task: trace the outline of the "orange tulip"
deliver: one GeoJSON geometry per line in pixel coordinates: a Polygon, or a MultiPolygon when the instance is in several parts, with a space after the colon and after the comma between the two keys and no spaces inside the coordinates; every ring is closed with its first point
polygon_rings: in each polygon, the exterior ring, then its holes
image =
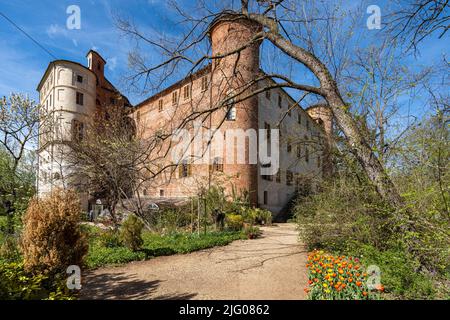
{"type": "Polygon", "coordinates": [[[362,285],[362,282],[358,281],[357,280],[356,284],[358,287],[362,285]]]}
{"type": "Polygon", "coordinates": [[[368,293],[365,291],[362,292],[363,296],[367,296],[368,293]]]}

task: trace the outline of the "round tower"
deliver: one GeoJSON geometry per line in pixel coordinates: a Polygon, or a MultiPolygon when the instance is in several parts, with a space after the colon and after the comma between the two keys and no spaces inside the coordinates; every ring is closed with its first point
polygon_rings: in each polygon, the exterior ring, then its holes
{"type": "MultiPolygon", "coordinates": [[[[71,188],[70,174],[72,169],[65,159],[70,150],[67,142],[76,139],[82,138],[87,124],[95,113],[96,76],[93,72],[78,63],[65,60],[57,60],[50,63],[37,89],[40,97],[40,103],[43,108],[43,112],[49,120],[43,122],[39,128],[38,163],[39,167],[37,180],[38,186],[38,194],[43,195],[49,193],[55,188],[71,188]]],[[[81,195],[83,208],[87,209],[87,195],[81,195]]]]}
{"type": "MultiPolygon", "coordinates": [[[[260,40],[254,40],[254,35],[262,30],[261,25],[235,15],[224,13],[212,22],[209,31],[211,41],[213,58],[212,65],[211,94],[213,104],[222,101],[234,93],[240,92],[257,77],[260,69],[260,40]]],[[[237,149],[236,145],[226,144],[226,148],[234,148],[234,155],[245,150],[245,163],[224,163],[224,168],[227,174],[237,177],[235,188],[239,191],[247,190],[251,205],[257,205],[258,199],[258,164],[249,160],[257,158],[257,154],[250,156],[249,151],[254,150],[246,141],[244,149],[237,149]]],[[[258,97],[255,96],[235,104],[233,110],[233,116],[222,124],[221,130],[234,129],[241,129],[248,134],[253,129],[258,134],[258,97]]],[[[232,106],[225,105],[222,112],[216,112],[212,117],[212,123],[220,123],[232,106]]],[[[244,96],[257,88],[257,84],[247,88],[242,95],[244,96]]],[[[237,96],[235,100],[240,100],[237,96]]]]}
{"type": "Polygon", "coordinates": [[[318,103],[320,104],[313,105],[307,108],[306,111],[314,121],[316,121],[324,130],[325,135],[325,139],[323,157],[323,172],[325,176],[332,174],[331,148],[333,141],[333,114],[331,108],[327,104],[323,103],[318,103]]]}

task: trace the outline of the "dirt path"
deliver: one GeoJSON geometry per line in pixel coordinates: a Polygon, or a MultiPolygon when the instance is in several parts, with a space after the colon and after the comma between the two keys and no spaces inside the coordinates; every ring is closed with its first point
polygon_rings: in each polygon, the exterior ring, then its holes
{"type": "Polygon", "coordinates": [[[229,245],[200,251],[189,254],[160,257],[141,262],[134,262],[120,267],[104,268],[96,270],[83,278],[82,299],[305,299],[305,294],[303,290],[306,286],[306,252],[303,246],[298,243],[298,233],[293,224],[279,224],[272,227],[263,227],[263,237],[255,240],[236,241],[229,245]]]}

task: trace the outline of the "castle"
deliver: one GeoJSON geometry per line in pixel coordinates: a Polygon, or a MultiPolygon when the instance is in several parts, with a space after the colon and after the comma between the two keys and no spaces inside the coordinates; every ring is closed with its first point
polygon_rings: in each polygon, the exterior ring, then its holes
{"type": "MultiPolygon", "coordinates": [[[[82,139],[84,126],[96,112],[111,105],[116,105],[130,110],[130,115],[144,139],[163,133],[171,133],[182,127],[194,132],[195,128],[191,123],[185,126],[187,118],[201,119],[202,129],[219,129],[225,143],[222,149],[211,147],[216,151],[208,154],[208,161],[189,155],[166,169],[170,174],[161,174],[143,184],[139,192],[142,197],[150,199],[178,199],[200,194],[200,189],[213,185],[221,185],[228,195],[237,190],[246,193],[251,204],[268,209],[275,213],[280,212],[296,192],[308,192],[330,169],[329,149],[332,126],[332,115],[327,107],[321,104],[302,109],[292,97],[260,69],[260,42],[252,42],[237,54],[226,55],[249,41],[261,27],[243,19],[217,19],[210,25],[209,32],[213,58],[211,63],[169,87],[134,106],[104,77],[105,60],[96,52],[91,50],[87,55],[88,68],[72,61],[58,60],[50,63],[38,87],[41,105],[54,115],[57,125],[51,132],[40,135],[39,148],[38,192],[41,196],[56,187],[66,187],[64,178],[67,169],[64,163],[64,156],[67,152],[67,142],[71,139],[82,139]],[[259,154],[260,150],[250,146],[251,134],[263,128],[268,140],[273,129],[279,129],[279,142],[277,149],[269,152],[278,154],[279,169],[272,174],[265,173],[264,168],[272,164],[248,161],[253,153],[259,154]],[[261,91],[236,102],[226,98],[242,90],[241,96],[257,90],[261,91]],[[227,152],[244,157],[245,162],[227,161],[225,156],[227,152]],[[226,139],[230,132],[244,132],[243,147],[238,145],[239,136],[226,139]],[[220,106],[219,101],[227,103],[220,106]],[[272,86],[270,90],[263,89],[272,86]]],[[[168,156],[173,145],[166,142],[157,152],[168,156]]],[[[87,195],[83,199],[83,206],[85,210],[96,201],[87,195]]],[[[161,167],[174,161],[167,156],[154,165],[161,167]]]]}

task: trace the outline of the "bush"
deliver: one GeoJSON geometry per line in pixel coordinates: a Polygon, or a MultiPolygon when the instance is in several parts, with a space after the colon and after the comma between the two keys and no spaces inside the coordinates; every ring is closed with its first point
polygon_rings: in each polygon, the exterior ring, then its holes
{"type": "Polygon", "coordinates": [[[0,259],[11,262],[20,260],[20,252],[18,246],[17,240],[15,236],[10,235],[5,237],[1,243],[0,248],[0,259]]]}
{"type": "Polygon", "coordinates": [[[261,236],[261,231],[258,227],[252,226],[248,226],[244,228],[243,232],[248,239],[255,239],[261,236]]]}
{"type": "Polygon", "coordinates": [[[266,225],[271,225],[272,223],[272,213],[269,211],[265,209],[257,208],[246,208],[243,212],[243,216],[245,221],[251,224],[266,225]]]}
{"type": "Polygon", "coordinates": [[[242,216],[241,215],[233,214],[229,214],[227,215],[226,216],[226,222],[228,229],[235,231],[241,231],[244,225],[244,220],[242,216]]]}
{"type": "Polygon", "coordinates": [[[114,230],[108,230],[100,233],[98,237],[98,240],[102,246],[109,248],[114,248],[122,246],[122,242],[120,238],[120,235],[114,230]]]}
{"type": "Polygon", "coordinates": [[[437,295],[430,276],[418,271],[419,263],[402,249],[389,249],[384,251],[380,251],[373,247],[368,245],[362,245],[355,251],[355,255],[361,256],[361,262],[367,265],[375,265],[379,267],[381,272],[381,281],[386,289],[386,291],[396,297],[400,297],[406,299],[432,299],[437,295]]]}
{"type": "Polygon", "coordinates": [[[381,270],[383,283],[388,293],[397,298],[418,299],[432,298],[438,294],[435,283],[442,282],[449,259],[449,250],[442,248],[448,248],[448,239],[441,230],[443,222],[436,223],[431,215],[424,211],[420,213],[414,208],[410,207],[408,213],[397,212],[384,205],[372,188],[364,183],[356,183],[350,179],[337,179],[333,182],[324,184],[320,193],[299,199],[296,208],[296,218],[300,228],[300,236],[310,250],[317,248],[342,254],[358,256],[367,265],[377,265],[381,270]]]}
{"type": "Polygon", "coordinates": [[[80,229],[80,207],[77,195],[72,191],[67,191],[57,190],[50,195],[41,199],[32,199],[26,213],[24,220],[24,227],[21,244],[21,248],[23,253],[25,270],[34,272],[51,273],[59,273],[64,272],[69,265],[77,265],[82,266],[84,257],[88,250],[88,246],[85,238],[80,229]]]}
{"type": "Polygon", "coordinates": [[[13,263],[2,261],[0,259],[0,300],[33,300],[40,299],[63,300],[74,299],[70,294],[62,281],[55,281],[42,274],[34,275],[26,272],[22,263],[13,262],[13,263]]]}
{"type": "Polygon", "coordinates": [[[136,216],[132,214],[128,216],[127,220],[122,224],[120,235],[120,239],[124,244],[128,248],[133,251],[136,251],[140,249],[143,243],[142,235],[142,231],[144,227],[143,222],[136,216]]]}
{"type": "MultiPolygon", "coordinates": [[[[147,212],[145,215],[145,220],[153,231],[157,232],[170,234],[178,231],[190,225],[192,219],[191,212],[191,208],[187,206],[185,206],[178,208],[161,208],[160,210],[156,211],[147,212]]],[[[197,216],[195,213],[195,217],[197,216]]]]}

